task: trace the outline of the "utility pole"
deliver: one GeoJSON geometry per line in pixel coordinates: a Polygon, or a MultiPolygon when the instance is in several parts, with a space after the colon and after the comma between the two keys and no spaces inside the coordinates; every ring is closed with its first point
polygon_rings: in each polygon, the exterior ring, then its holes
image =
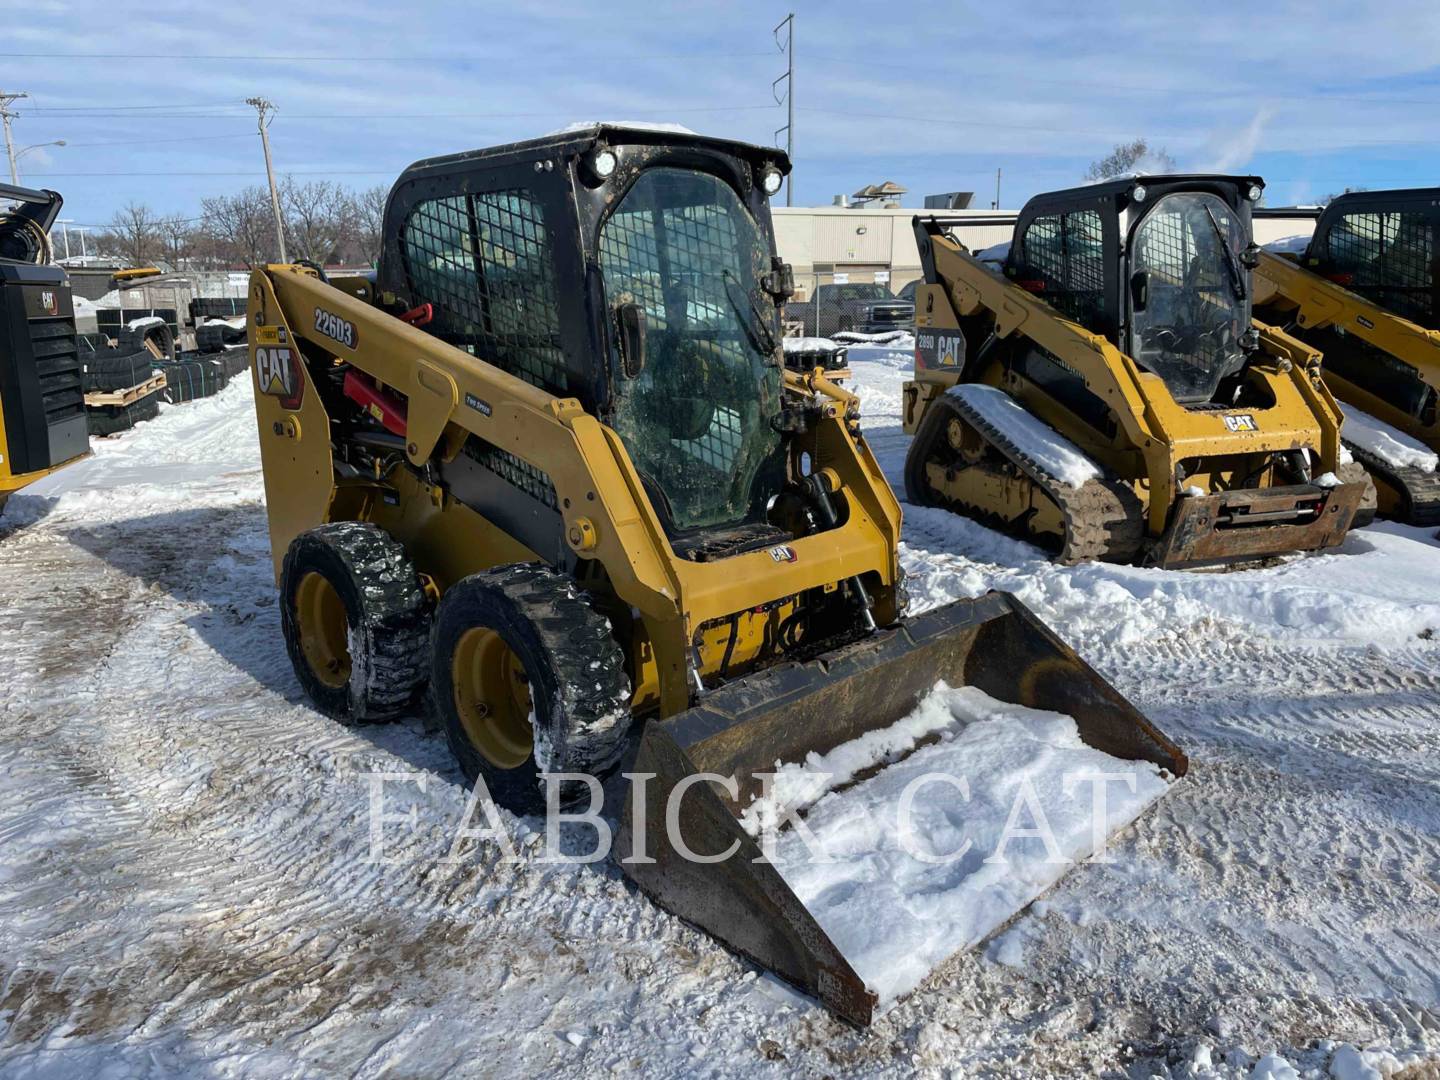
{"type": "Polygon", "coordinates": [[[22,92],[8,93],[0,90],[0,123],[3,127],[7,155],[12,183],[19,185],[19,177],[11,127],[11,120],[17,115],[10,111],[9,107],[14,101],[28,97],[28,93],[22,92]]]}
{"type": "Polygon", "coordinates": [[[772,30],[778,49],[787,55],[787,72],[772,82],[772,95],[778,104],[784,102],[787,106],[787,124],[773,133],[777,139],[782,130],[786,135],[786,151],[791,163],[792,171],[786,182],[786,206],[793,206],[793,185],[794,151],[793,137],[794,125],[794,86],[795,16],[793,11],[772,30]],[[776,87],[783,81],[787,87],[783,100],[776,92],[776,87]],[[787,36],[783,44],[779,37],[779,31],[786,28],[787,36]]]}
{"type": "Polygon", "coordinates": [[[255,97],[245,101],[257,110],[258,128],[262,142],[278,243],[279,259],[280,263],[289,263],[284,236],[284,226],[274,174],[267,129],[269,121],[268,117],[275,107],[266,99],[255,97]]]}
{"type": "Polygon", "coordinates": [[[992,208],[998,210],[1000,207],[1001,193],[1001,177],[1002,173],[1001,169],[997,167],[996,180],[996,193],[994,202],[992,208]]]}

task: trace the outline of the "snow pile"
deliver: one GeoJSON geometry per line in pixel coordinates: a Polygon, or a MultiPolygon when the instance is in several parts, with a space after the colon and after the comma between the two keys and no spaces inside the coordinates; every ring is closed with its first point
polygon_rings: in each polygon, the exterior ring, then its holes
{"type": "MultiPolygon", "coordinates": [[[[1084,745],[1071,717],[998,701],[972,687],[950,689],[941,685],[890,733],[874,733],[838,749],[816,764],[833,763],[843,771],[861,769],[917,738],[937,734],[940,739],[842,792],[823,795],[800,825],[780,834],[775,843],[775,867],[884,1006],[914,989],[934,968],[956,952],[977,944],[1057,881],[1073,863],[1095,853],[1098,840],[1126,826],[1169,787],[1155,764],[1120,760],[1084,745]],[[1104,821],[1093,820],[1099,790],[1104,796],[1104,821]]],[[[825,786],[783,769],[777,783],[792,806],[825,786]]]]}
{"type": "Polygon", "coordinates": [[[147,316],[131,320],[127,325],[127,329],[134,331],[156,326],[162,326],[166,325],[164,319],[158,316],[147,316]]]}
{"type": "Polygon", "coordinates": [[[978,261],[996,264],[1001,267],[1007,259],[1013,242],[1008,240],[993,245],[973,253],[973,257],[978,261]]]}
{"type": "Polygon", "coordinates": [[[838,342],[829,338],[819,337],[784,337],[782,341],[783,351],[788,354],[797,353],[834,352],[842,347],[838,342]]]}
{"type": "Polygon", "coordinates": [[[942,680],[932,693],[923,699],[912,713],[886,728],[869,732],[824,754],[810,753],[803,764],[779,763],[763,796],[755,800],[740,816],[740,824],[752,836],[778,828],[791,815],[812,805],[829,792],[847,784],[861,773],[878,765],[890,763],[914,749],[920,741],[954,724],[955,716],[948,706],[946,696],[950,689],[942,680]]]}
{"type": "Polygon", "coordinates": [[[1007,394],[996,388],[984,384],[963,383],[950,388],[947,392],[963,400],[984,419],[1011,440],[1015,445],[1055,479],[1076,488],[1102,475],[1100,467],[1073,443],[1031,414],[1007,394]]]}
{"type": "Polygon", "coordinates": [[[1413,468],[1433,472],[1440,466],[1440,456],[1413,437],[1345,402],[1342,406],[1344,417],[1341,438],[1392,466],[1400,468],[1413,468]]]}
{"type": "Polygon", "coordinates": [[[247,326],[247,315],[240,315],[231,318],[211,317],[202,317],[198,325],[223,325],[234,330],[244,330],[247,326]]]}
{"type": "Polygon", "coordinates": [[[1263,245],[1263,249],[1274,254],[1284,254],[1303,255],[1308,248],[1312,238],[1309,234],[1290,236],[1271,241],[1263,245]]]}

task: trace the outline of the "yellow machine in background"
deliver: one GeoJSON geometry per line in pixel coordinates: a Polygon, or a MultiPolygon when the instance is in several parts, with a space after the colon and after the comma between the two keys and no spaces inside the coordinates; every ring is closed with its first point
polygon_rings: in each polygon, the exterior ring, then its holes
{"type": "Polygon", "coordinates": [[[1435,452],[1440,451],[1440,269],[1440,188],[1355,192],[1335,198],[1320,215],[1309,245],[1298,257],[1262,251],[1256,271],[1256,305],[1260,314],[1323,353],[1325,383],[1352,415],[1345,442],[1376,483],[1380,513],[1412,525],[1440,525],[1440,469],[1436,469],[1435,452]]]}
{"type": "Polygon", "coordinates": [[[50,264],[49,230],[62,206],[60,194],[0,184],[0,199],[15,200],[16,206],[0,216],[0,509],[11,494],[88,453],[88,445],[81,373],[69,281],[63,269],[50,264]]]}
{"type": "Polygon", "coordinates": [[[494,149],[419,162],[400,177],[389,198],[378,281],[327,279],[313,268],[270,266],[252,275],[249,311],[260,439],[284,633],[297,676],[316,706],[347,723],[395,716],[427,693],[463,769],[501,803],[522,814],[544,809],[541,773],[613,774],[633,748],[633,773],[652,776],[641,798],[627,799],[620,846],[645,835],[653,860],[624,863],[625,872],[658,901],[859,1023],[868,1022],[877,999],[736,820],[776,761],[798,762],[904,717],[939,680],[1073,716],[1091,746],[1183,774],[1185,756],[1014,599],[997,593],[907,618],[898,551],[901,514],[861,431],[856,399],[820,374],[784,370],[777,308],[790,291],[790,270],[775,257],[768,202],[789,166],[778,151],[683,133],[600,124],[494,149]],[[666,796],[691,790],[677,824],[694,853],[739,852],[722,862],[695,863],[672,843],[666,796]]]}
{"type": "Polygon", "coordinates": [[[946,232],[945,218],[916,217],[915,225],[926,281],[916,291],[916,378],[905,386],[905,429],[915,435],[906,463],[906,491],[911,503],[948,507],[1047,546],[1066,562],[1094,559],[1184,567],[1334,547],[1373,514],[1373,492],[1359,467],[1342,462],[1339,410],[1320,379],[1318,352],[1273,328],[1252,322],[1250,209],[1262,190],[1257,177],[1159,176],[1109,182],[1035,197],[1021,211],[1002,273],[979,261],[946,232]]]}

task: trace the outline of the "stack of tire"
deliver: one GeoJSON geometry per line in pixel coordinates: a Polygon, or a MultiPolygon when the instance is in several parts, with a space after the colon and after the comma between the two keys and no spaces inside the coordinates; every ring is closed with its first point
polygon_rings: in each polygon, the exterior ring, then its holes
{"type": "MultiPolygon", "coordinates": [[[[123,347],[103,346],[90,353],[82,350],[82,379],[85,392],[113,392],[124,391],[150,380],[158,364],[152,352],[146,346],[128,351],[123,347]]],[[[155,418],[164,394],[158,390],[127,405],[87,407],[87,427],[91,436],[106,436],[128,430],[140,422],[155,418]]]]}
{"type": "MultiPolygon", "coordinates": [[[[167,359],[174,355],[174,337],[170,327],[158,318],[138,320],[122,329],[115,344],[110,346],[108,338],[85,335],[89,350],[82,344],[82,379],[85,392],[121,392],[149,381],[165,361],[157,360],[156,353],[167,359]]],[[[139,423],[155,417],[165,396],[162,388],[128,404],[87,407],[87,426],[91,436],[106,436],[129,430],[139,423]]]]}
{"type": "Polygon", "coordinates": [[[241,346],[213,354],[194,352],[183,353],[173,361],[162,362],[157,366],[167,375],[167,385],[163,392],[166,400],[174,405],[212,396],[224,388],[233,377],[248,368],[248,351],[241,346]]]}

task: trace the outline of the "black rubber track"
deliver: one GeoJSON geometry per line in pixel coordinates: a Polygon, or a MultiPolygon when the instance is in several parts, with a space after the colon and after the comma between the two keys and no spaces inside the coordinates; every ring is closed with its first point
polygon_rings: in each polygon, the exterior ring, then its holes
{"type": "Polygon", "coordinates": [[[292,542],[283,562],[280,585],[282,626],[287,648],[300,683],[318,709],[342,723],[352,724],[390,719],[415,705],[426,675],[430,606],[416,570],[401,544],[378,526],[359,522],[339,522],[320,526],[301,534],[292,542]],[[351,667],[349,682],[338,688],[325,685],[313,672],[301,648],[294,601],[300,581],[310,572],[320,573],[331,583],[343,602],[347,617],[351,667]]]}
{"type": "MultiPolygon", "coordinates": [[[[431,703],[442,722],[455,757],[471,781],[483,776],[492,800],[516,813],[543,813],[547,798],[540,772],[583,773],[602,779],[618,767],[630,728],[630,683],[625,670],[625,658],[607,619],[592,609],[571,578],[537,563],[499,567],[464,578],[445,593],[436,614],[431,641],[431,703]],[[502,769],[482,756],[467,737],[454,705],[453,654],[462,634],[476,626],[496,630],[524,666],[530,686],[538,752],[517,768],[502,769]]],[[[559,795],[564,806],[589,797],[583,781],[566,781],[559,795]]]]}
{"type": "Polygon", "coordinates": [[[117,434],[129,430],[139,423],[156,418],[163,395],[159,390],[127,406],[105,406],[86,409],[87,430],[90,435],[100,437],[117,434]]]}

